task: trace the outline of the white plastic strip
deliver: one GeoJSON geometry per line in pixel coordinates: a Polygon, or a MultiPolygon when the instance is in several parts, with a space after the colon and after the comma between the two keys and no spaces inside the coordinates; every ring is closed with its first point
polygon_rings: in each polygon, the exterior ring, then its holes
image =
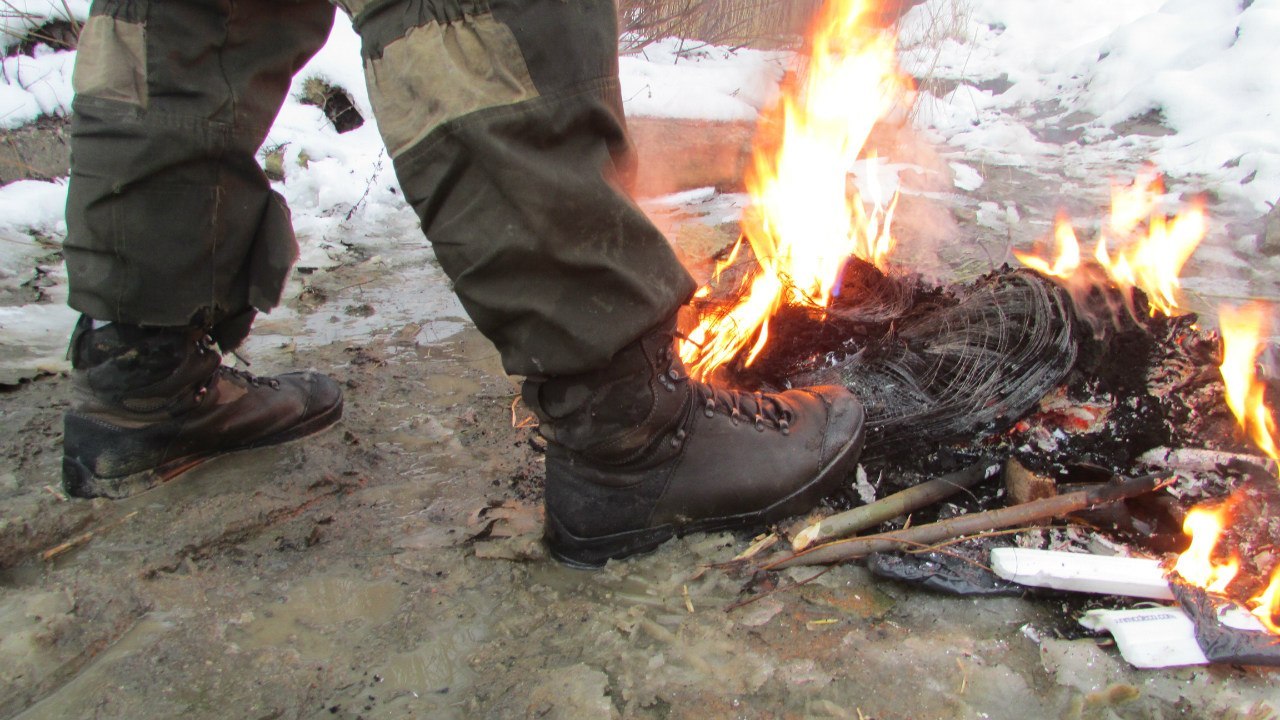
{"type": "Polygon", "coordinates": [[[991,565],[994,572],[1001,578],[1024,585],[1069,591],[1116,595],[1163,600],[1174,600],[1164,576],[1164,572],[1156,560],[1017,548],[998,548],[991,551],[991,565]]]}

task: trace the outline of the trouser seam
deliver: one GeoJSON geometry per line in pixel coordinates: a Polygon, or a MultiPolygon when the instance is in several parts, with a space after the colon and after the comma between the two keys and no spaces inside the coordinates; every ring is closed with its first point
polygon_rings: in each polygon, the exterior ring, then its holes
{"type": "Polygon", "coordinates": [[[143,110],[124,102],[89,96],[77,96],[74,101],[77,106],[76,110],[83,109],[111,115],[111,120],[145,126],[150,125],[202,134],[209,139],[227,142],[238,140],[255,140],[270,133],[273,124],[262,125],[213,119],[199,115],[151,109],[143,110]]]}
{"type": "Polygon", "coordinates": [[[509,104],[497,106],[471,112],[443,123],[417,144],[393,159],[401,163],[410,163],[466,130],[465,124],[474,120],[485,120],[515,117],[526,112],[531,108],[558,103],[563,101],[585,96],[599,96],[601,92],[615,86],[616,80],[608,77],[602,77],[577,84],[564,90],[509,104]]]}

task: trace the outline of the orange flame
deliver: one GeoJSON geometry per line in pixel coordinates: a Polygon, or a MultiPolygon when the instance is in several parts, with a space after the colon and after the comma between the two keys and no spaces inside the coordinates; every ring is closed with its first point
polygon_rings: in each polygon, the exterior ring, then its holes
{"type": "Polygon", "coordinates": [[[1250,604],[1255,606],[1251,612],[1263,623],[1271,633],[1280,635],[1280,624],[1276,624],[1280,616],[1280,565],[1273,572],[1268,586],[1264,591],[1250,600],[1250,604]]]}
{"type": "Polygon", "coordinates": [[[1240,562],[1235,556],[1224,563],[1217,563],[1211,557],[1227,522],[1227,508],[1223,507],[1212,510],[1198,506],[1190,511],[1184,521],[1183,532],[1192,538],[1189,548],[1178,557],[1174,570],[1190,583],[1216,593],[1223,593],[1239,571],[1240,562]]]}
{"type": "MultiPolygon", "coordinates": [[[[757,136],[753,165],[745,181],[753,204],[742,220],[742,230],[759,267],[733,308],[703,316],[679,352],[694,376],[704,377],[737,355],[755,337],[745,363],[750,364],[767,343],[769,319],[784,302],[827,307],[846,260],[855,255],[883,267],[893,244],[890,228],[897,195],[886,205],[877,196],[868,211],[858,191],[848,187],[849,167],[859,156],[876,121],[890,111],[908,84],[895,67],[895,37],[874,26],[874,3],[870,0],[828,0],[816,20],[806,67],[799,82],[787,88],[771,119],[780,123],[780,137],[757,136]]],[[[869,193],[878,190],[873,177],[869,193]]],[[[717,268],[716,276],[728,265],[728,261],[717,268]]]]}
{"type": "Polygon", "coordinates": [[[1064,279],[1071,277],[1079,267],[1081,258],[1079,244],[1074,230],[1065,213],[1059,213],[1055,225],[1055,237],[1058,253],[1052,265],[1039,257],[1014,251],[1015,256],[1025,265],[1043,274],[1064,279]]]}
{"type": "Polygon", "coordinates": [[[1274,459],[1280,460],[1274,417],[1264,403],[1264,385],[1256,379],[1257,360],[1262,348],[1262,339],[1268,329],[1268,307],[1260,303],[1253,303],[1238,309],[1227,306],[1220,308],[1219,316],[1223,343],[1223,361],[1220,369],[1226,390],[1226,401],[1241,427],[1263,452],[1274,459]]]}
{"type": "MultiPolygon", "coordinates": [[[[1226,390],[1226,401],[1241,427],[1267,456],[1280,461],[1274,417],[1264,403],[1264,387],[1257,377],[1257,361],[1268,326],[1268,308],[1259,302],[1240,308],[1222,307],[1219,314],[1223,343],[1223,359],[1220,369],[1226,390]]],[[[1184,523],[1184,532],[1192,538],[1190,547],[1178,559],[1174,570],[1189,582],[1217,593],[1223,593],[1238,571],[1240,562],[1234,556],[1225,563],[1215,563],[1211,557],[1228,519],[1228,506],[1212,510],[1198,507],[1190,511],[1184,523]]],[[[1280,566],[1273,569],[1268,587],[1247,602],[1247,606],[1271,633],[1280,635],[1280,566]]]]}
{"type": "MultiPolygon", "coordinates": [[[[1169,219],[1159,210],[1159,201],[1164,192],[1163,181],[1157,173],[1141,174],[1130,186],[1113,185],[1110,218],[1105,229],[1099,233],[1093,256],[1113,284],[1122,289],[1137,287],[1147,295],[1152,314],[1173,315],[1179,308],[1177,297],[1180,271],[1208,231],[1203,201],[1195,200],[1184,211],[1169,219]]],[[[1080,265],[1080,248],[1068,218],[1061,213],[1054,228],[1059,254],[1052,264],[1032,254],[1015,252],[1015,256],[1026,265],[1042,273],[1065,279],[1072,279],[1080,265]]]]}
{"type": "MultiPolygon", "coordinates": [[[[1184,532],[1191,537],[1190,547],[1178,557],[1174,569],[1185,581],[1214,593],[1223,594],[1239,572],[1240,564],[1239,558],[1234,555],[1224,562],[1215,561],[1212,557],[1229,518],[1229,503],[1214,510],[1202,507],[1193,508],[1188,514],[1183,527],[1184,532]]],[[[1280,635],[1280,566],[1276,566],[1272,573],[1269,584],[1262,592],[1247,601],[1245,605],[1250,611],[1271,633],[1280,635]]]]}

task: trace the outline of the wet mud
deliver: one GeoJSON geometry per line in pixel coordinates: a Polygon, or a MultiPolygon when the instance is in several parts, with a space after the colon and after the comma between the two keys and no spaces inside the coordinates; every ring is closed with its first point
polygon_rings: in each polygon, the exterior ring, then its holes
{"type": "MultiPolygon", "coordinates": [[[[693,535],[593,573],[567,569],[546,558],[538,541],[542,457],[513,382],[501,372],[496,352],[465,320],[427,248],[409,245],[296,278],[288,307],[262,322],[248,353],[256,373],[315,366],[343,382],[347,405],[343,422],[315,438],[217,459],[155,490],[120,502],[68,500],[58,490],[61,420],[70,388],[66,377],[46,376],[0,394],[0,718],[335,718],[1266,718],[1280,707],[1277,671],[1232,665],[1142,672],[1129,667],[1105,638],[1088,637],[1075,625],[1079,602],[1059,596],[961,598],[936,595],[878,578],[858,565],[783,571],[765,593],[759,580],[712,567],[745,550],[752,538],[730,534],[693,535]]],[[[955,238],[971,237],[967,251],[949,243],[923,257],[972,278],[1004,259],[1015,236],[1046,227],[1052,214],[1048,179],[987,167],[990,197],[1022,204],[1021,221],[992,229],[977,220],[984,201],[932,191],[903,200],[904,232],[933,233],[941,205],[955,238]]],[[[728,243],[741,198],[713,195],[654,212],[689,257],[728,243]]],[[[1270,291],[1241,268],[1240,288],[1270,291]]]]}

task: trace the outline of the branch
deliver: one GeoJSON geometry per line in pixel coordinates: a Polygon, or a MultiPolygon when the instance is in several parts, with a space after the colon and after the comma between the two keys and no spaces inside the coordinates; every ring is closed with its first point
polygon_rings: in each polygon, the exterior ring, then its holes
{"type": "Polygon", "coordinates": [[[974,485],[992,475],[991,469],[999,470],[999,466],[994,458],[985,458],[973,465],[920,484],[860,507],[824,518],[800,531],[792,542],[793,550],[799,552],[812,545],[850,536],[858,532],[940,501],[974,485]]]}
{"type": "Polygon", "coordinates": [[[786,555],[769,563],[764,569],[775,570],[798,565],[826,564],[861,558],[872,553],[930,544],[953,538],[1057,517],[1151,492],[1169,483],[1153,475],[1132,479],[1124,479],[1094,488],[990,511],[965,515],[943,521],[888,533],[832,542],[797,553],[786,555]]]}

